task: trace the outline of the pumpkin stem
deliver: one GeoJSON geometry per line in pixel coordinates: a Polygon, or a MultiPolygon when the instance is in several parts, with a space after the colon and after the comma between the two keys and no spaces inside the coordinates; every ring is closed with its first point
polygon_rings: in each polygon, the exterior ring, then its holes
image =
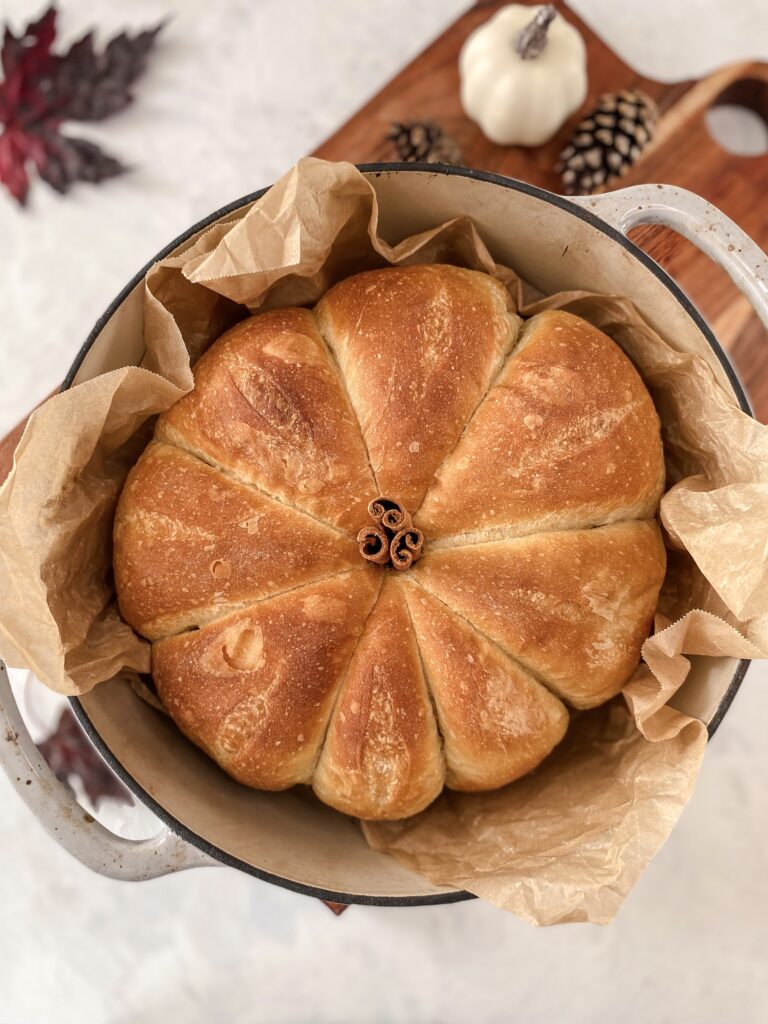
{"type": "Polygon", "coordinates": [[[523,60],[533,59],[539,56],[545,48],[548,40],[547,35],[549,26],[558,13],[552,4],[548,4],[541,7],[529,24],[525,26],[516,39],[515,46],[516,51],[523,60]]]}

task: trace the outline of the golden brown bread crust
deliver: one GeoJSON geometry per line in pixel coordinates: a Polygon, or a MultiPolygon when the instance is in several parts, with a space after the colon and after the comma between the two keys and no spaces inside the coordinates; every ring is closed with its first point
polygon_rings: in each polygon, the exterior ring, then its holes
{"type": "Polygon", "coordinates": [[[530,320],[516,349],[517,324],[502,286],[484,275],[436,265],[377,271],[344,281],[322,299],[315,313],[295,308],[249,318],[223,336],[195,366],[195,389],[159,419],[155,438],[127,480],[116,514],[114,567],[120,607],[126,620],[154,642],[153,670],[160,697],[184,732],[238,780],[266,790],[310,782],[324,801],[350,814],[372,818],[404,817],[424,807],[447,785],[466,790],[495,788],[534,768],[563,736],[568,714],[553,692],[578,708],[594,706],[616,693],[636,666],[664,574],[664,548],[653,516],[664,477],[658,419],[635,369],[615,344],[586,322],[564,313],[544,313],[530,320]],[[426,536],[425,555],[404,574],[362,562],[354,539],[379,488],[414,512],[426,536]],[[379,479],[377,488],[362,435],[379,479]]]}
{"type": "Polygon", "coordinates": [[[665,548],[656,521],[631,521],[582,531],[545,533],[509,540],[428,550],[412,570],[416,580],[503,648],[557,694],[577,708],[591,707],[604,702],[619,691],[639,661],[641,644],[648,636],[666,566],[665,548]]]}
{"type": "Polygon", "coordinates": [[[325,802],[339,810],[369,820],[407,817],[423,809],[439,795],[445,780],[445,766],[440,741],[401,584],[391,573],[385,576],[378,601],[365,626],[334,709],[313,781],[315,792],[325,802]]]}
{"type": "Polygon", "coordinates": [[[478,540],[520,534],[542,530],[571,529],[654,515],[663,489],[664,463],[658,416],[642,380],[629,359],[613,341],[585,320],[563,311],[545,311],[527,321],[520,343],[446,462],[416,517],[416,524],[431,538],[465,533],[478,540]]]}
{"type": "Polygon", "coordinates": [[[176,447],[151,442],[129,475],[119,501],[115,519],[113,563],[121,614],[130,625],[149,639],[157,639],[222,616],[237,606],[361,565],[356,543],[334,529],[235,480],[176,447]]]}
{"type": "Polygon", "coordinates": [[[214,464],[235,472],[241,479],[328,522],[351,530],[364,524],[366,504],[375,487],[358,425],[310,311],[301,309],[282,309],[251,317],[228,331],[194,366],[195,388],[159,417],[155,438],[186,448],[214,464]]]}
{"type": "Polygon", "coordinates": [[[279,790],[311,779],[335,695],[382,580],[373,569],[363,568],[273,597],[198,629],[153,644],[152,671],[158,694],[182,731],[239,781],[258,788],[279,790]]]}
{"type": "Polygon", "coordinates": [[[446,784],[455,790],[484,790],[505,785],[536,767],[564,736],[568,722],[568,712],[561,702],[487,638],[419,586],[406,585],[408,604],[444,744],[447,769],[446,784]]]}
{"type": "Polygon", "coordinates": [[[315,311],[322,333],[335,354],[360,423],[380,492],[394,495],[412,512],[418,507],[432,479],[435,469],[456,443],[459,434],[516,340],[520,321],[512,313],[509,295],[500,283],[484,274],[444,265],[427,265],[371,271],[341,281],[321,299],[315,311]]]}

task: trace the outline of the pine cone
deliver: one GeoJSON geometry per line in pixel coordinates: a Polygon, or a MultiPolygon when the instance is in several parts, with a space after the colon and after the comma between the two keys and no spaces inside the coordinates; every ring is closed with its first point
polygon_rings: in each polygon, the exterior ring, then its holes
{"type": "Polygon", "coordinates": [[[640,90],[623,90],[617,93],[603,95],[596,106],[575,128],[556,168],[560,172],[565,193],[569,195],[587,195],[616,178],[625,175],[651,140],[658,117],[658,108],[654,101],[640,90]]]}
{"type": "Polygon", "coordinates": [[[462,159],[461,149],[452,137],[445,134],[438,124],[433,121],[403,123],[394,122],[387,138],[393,145],[401,161],[451,164],[455,165],[460,163],[462,159]]]}

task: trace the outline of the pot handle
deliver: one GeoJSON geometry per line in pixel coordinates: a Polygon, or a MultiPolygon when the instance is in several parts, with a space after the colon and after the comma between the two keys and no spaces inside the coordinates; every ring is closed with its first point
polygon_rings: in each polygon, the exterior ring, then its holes
{"type": "Polygon", "coordinates": [[[768,329],[768,258],[751,238],[717,208],[696,194],[676,186],[657,184],[644,184],[594,196],[568,197],[569,201],[591,212],[625,235],[637,225],[660,224],[672,229],[691,242],[723,268],[751,304],[764,326],[768,329]]]}
{"type": "Polygon", "coordinates": [[[55,777],[32,740],[16,704],[4,663],[0,660],[0,763],[12,785],[49,835],[82,864],[101,875],[123,881],[142,881],[189,868],[219,863],[179,837],[166,826],[155,836],[141,840],[131,840],[116,835],[99,823],[76,802],[74,794],[55,777]]]}

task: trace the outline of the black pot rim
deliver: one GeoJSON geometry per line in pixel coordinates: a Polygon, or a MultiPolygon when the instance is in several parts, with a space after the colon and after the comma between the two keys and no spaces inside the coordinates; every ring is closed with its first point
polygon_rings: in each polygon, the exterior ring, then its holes
{"type": "MultiPolygon", "coordinates": [[[[356,165],[361,172],[377,176],[392,171],[462,176],[527,194],[557,207],[591,225],[621,245],[662,283],[696,324],[720,362],[742,410],[753,417],[752,410],[737,374],[707,323],[685,293],[659,265],[625,236],[594,214],[564,197],[524,182],[488,172],[448,165],[415,163],[369,163],[356,165]]],[[[158,804],[124,768],[102,739],[78,698],[73,697],[69,699],[75,714],[90,740],[110,767],[132,793],[175,833],[214,859],[281,887],[314,897],[339,903],[380,906],[419,906],[454,903],[476,898],[470,892],[459,891],[416,897],[372,897],[328,890],[299,883],[259,869],[221,850],[189,829],[158,804]]],[[[268,191],[269,186],[245,196],[215,211],[192,226],[167,245],[140,269],[109,305],[96,323],[78,352],[62,385],[62,391],[70,388],[86,356],[107,323],[130,293],[144,278],[154,264],[172,253],[179,245],[225,216],[258,199],[268,191]]],[[[708,726],[710,740],[721,723],[736,695],[750,663],[750,659],[740,659],[730,684],[708,726]]]]}

